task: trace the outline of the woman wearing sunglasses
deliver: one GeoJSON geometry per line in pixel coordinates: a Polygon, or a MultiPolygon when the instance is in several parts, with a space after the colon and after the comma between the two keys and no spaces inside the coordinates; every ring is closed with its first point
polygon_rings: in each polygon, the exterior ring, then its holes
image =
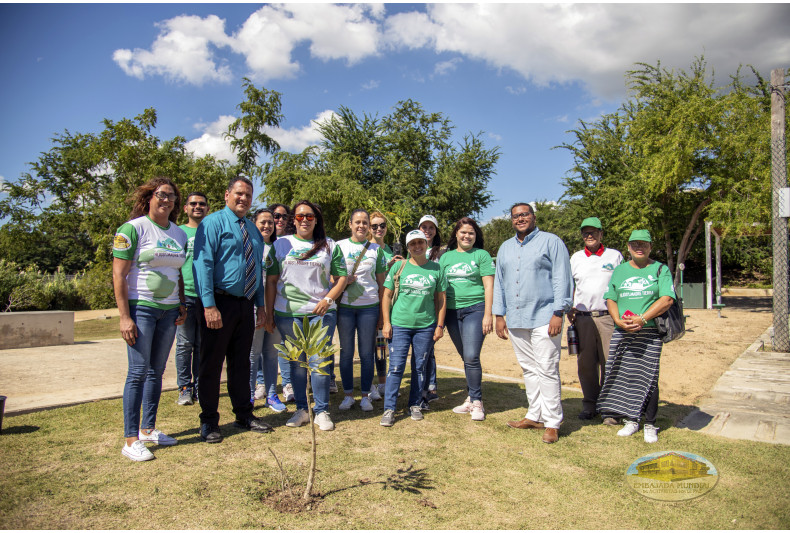
{"type": "MultiPolygon", "coordinates": [[[[280,400],[276,392],[278,361],[278,352],[274,345],[281,342],[279,334],[275,335],[262,328],[255,330],[252,343],[250,357],[251,366],[250,381],[251,392],[253,404],[255,399],[265,399],[267,407],[276,413],[286,411],[286,407],[280,400]]],[[[268,208],[258,210],[253,217],[254,222],[264,240],[263,267],[265,271],[270,261],[269,252],[273,243],[276,239],[274,217],[272,211],[268,208]]]]}
{"type": "MultiPolygon", "coordinates": [[[[279,203],[275,203],[267,207],[273,214],[275,233],[274,238],[291,235],[295,232],[289,207],[279,203]]],[[[291,381],[290,372],[290,366],[287,360],[282,358],[278,358],[281,380],[282,392],[285,402],[292,402],[295,398],[291,381]]],[[[273,332],[269,334],[274,344],[280,344],[282,341],[278,330],[275,328],[273,332]]]]}
{"type": "MultiPolygon", "coordinates": [[[[381,212],[377,211],[373,211],[370,215],[370,234],[369,239],[381,247],[386,261],[386,271],[388,271],[395,262],[405,260],[400,254],[394,254],[389,245],[385,244],[384,239],[387,233],[387,220],[381,212]]],[[[376,372],[378,379],[378,387],[372,387],[368,397],[372,401],[382,400],[385,389],[386,377],[387,372],[386,363],[386,357],[377,358],[375,360],[376,372]]]]}
{"type": "Polygon", "coordinates": [[[446,311],[445,292],[447,288],[447,281],[438,264],[427,259],[426,255],[428,244],[424,234],[419,230],[414,230],[406,235],[406,244],[410,258],[393,266],[385,281],[382,299],[383,335],[390,340],[390,362],[385,392],[384,411],[380,425],[388,427],[393,425],[398,393],[410,348],[412,352],[410,393],[408,403],[411,419],[417,421],[423,420],[424,403],[422,394],[425,377],[425,365],[428,354],[432,351],[433,344],[443,336],[444,322],[446,311]],[[390,309],[394,294],[396,276],[398,276],[398,296],[390,309]]]}
{"type": "Polygon", "coordinates": [[[186,259],[187,234],[176,225],[181,199],[177,186],[170,178],[158,177],[137,188],[134,194],[134,202],[129,221],[119,227],[113,241],[113,286],[120,317],[120,333],[127,344],[128,370],[123,396],[124,430],[126,441],[121,453],[133,461],[149,461],[155,457],[144,443],[149,442],[163,446],[175,445],[177,441],[155,428],[156,419],[162,386],[162,377],[175,336],[177,326],[185,321],[184,289],[181,267],[186,259]],[[142,423],[140,415],[141,405],[143,414],[142,423]]]}
{"type": "Polygon", "coordinates": [[[368,212],[363,209],[356,209],[352,213],[349,225],[351,232],[350,238],[339,241],[337,245],[341,250],[345,258],[348,275],[347,286],[338,305],[338,328],[340,347],[340,374],[345,396],[339,407],[340,410],[348,410],[354,405],[353,388],[353,360],[355,351],[354,344],[355,336],[359,347],[360,367],[360,382],[361,396],[360,407],[362,411],[373,411],[373,406],[369,397],[373,380],[377,328],[380,329],[380,296],[386,272],[386,259],[382,249],[379,245],[368,240],[370,225],[368,212]]]}
{"type": "MultiPolygon", "coordinates": [[[[313,321],[321,321],[328,329],[327,336],[332,339],[337,319],[335,299],[339,297],[345,286],[347,277],[346,265],[340,249],[333,240],[326,236],[321,210],[315,204],[303,199],[293,209],[296,233],[278,238],[274,243],[270,252],[271,264],[267,270],[266,305],[267,309],[266,330],[271,333],[276,326],[282,337],[293,336],[293,323],[301,328],[304,316],[313,321]]],[[[289,362],[297,409],[296,413],[285,424],[289,427],[300,427],[309,421],[306,387],[307,383],[307,371],[296,362],[289,362]]],[[[315,400],[315,422],[321,430],[327,431],[335,429],[329,414],[329,375],[311,373],[311,384],[315,400]]]]}

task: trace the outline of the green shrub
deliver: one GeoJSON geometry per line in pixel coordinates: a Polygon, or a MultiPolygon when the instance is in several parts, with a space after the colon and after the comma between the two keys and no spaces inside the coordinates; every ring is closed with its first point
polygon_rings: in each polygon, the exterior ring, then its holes
{"type": "Polygon", "coordinates": [[[114,308],[116,305],[112,280],[112,263],[99,262],[91,265],[85,273],[77,280],[77,289],[79,294],[88,308],[96,310],[114,308]]]}
{"type": "Polygon", "coordinates": [[[79,276],[67,276],[59,266],[58,269],[53,275],[47,277],[42,288],[43,294],[47,302],[47,309],[54,310],[79,310],[86,309],[87,305],[84,299],[78,290],[79,276]]]}

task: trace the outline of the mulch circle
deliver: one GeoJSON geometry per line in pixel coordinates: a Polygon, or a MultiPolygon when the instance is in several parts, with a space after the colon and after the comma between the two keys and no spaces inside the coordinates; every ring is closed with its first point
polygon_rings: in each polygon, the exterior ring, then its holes
{"type": "Polygon", "coordinates": [[[282,513],[297,513],[315,510],[323,500],[323,494],[315,494],[306,500],[302,498],[302,490],[293,490],[293,494],[286,490],[273,490],[269,491],[261,497],[261,502],[282,513]]]}

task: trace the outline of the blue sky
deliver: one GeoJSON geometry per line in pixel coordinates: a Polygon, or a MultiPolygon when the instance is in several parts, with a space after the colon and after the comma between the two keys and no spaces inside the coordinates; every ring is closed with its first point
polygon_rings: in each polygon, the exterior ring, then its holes
{"type": "Polygon", "coordinates": [[[0,180],[15,181],[60,132],[99,132],[102,119],[130,118],[153,106],[158,112],[157,136],[165,140],[181,134],[197,154],[211,153],[224,158],[233,157],[221,135],[236,113],[235,106],[242,100],[241,77],[250,76],[257,85],[282,92],[284,123],[270,134],[293,153],[319,141],[312,124],[343,105],[359,113],[386,115],[399,100],[410,98],[420,102],[427,111],[443,112],[454,122],[458,138],[469,132],[482,132],[487,147],[500,146],[501,158],[489,187],[496,200],[480,216],[482,222],[501,214],[514,201],[557,200],[563,191],[561,180],[573,165],[569,152],[551,148],[574,139],[567,130],[615,109],[626,96],[624,73],[636,62],[661,63],[666,67],[687,68],[695,56],[704,54],[722,84],[739,64],[753,64],[768,78],[771,68],[790,67],[790,7],[786,4],[332,4],[0,4],[0,70],[5,73],[0,102],[4,126],[0,140],[0,180]]]}

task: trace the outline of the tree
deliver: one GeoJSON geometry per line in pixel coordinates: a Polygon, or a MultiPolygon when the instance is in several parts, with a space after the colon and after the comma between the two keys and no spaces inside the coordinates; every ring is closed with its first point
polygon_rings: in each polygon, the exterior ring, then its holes
{"type": "Polygon", "coordinates": [[[332,359],[336,350],[329,336],[327,336],[328,329],[320,319],[312,322],[305,315],[301,328],[294,320],[293,325],[294,337],[286,336],[283,343],[275,345],[281,356],[287,360],[296,362],[307,371],[306,393],[308,405],[309,424],[311,428],[311,462],[303,498],[307,500],[311,497],[317,466],[317,447],[311,395],[311,374],[316,373],[323,375],[328,375],[324,368],[332,363],[332,359]]]}
{"type": "Polygon", "coordinates": [[[768,108],[765,103],[765,81],[755,73],[757,85],[746,86],[738,73],[726,87],[716,87],[702,57],[693,62],[689,71],[673,71],[642,63],[627,74],[631,97],[616,112],[589,123],[582,121],[580,127],[572,131],[576,138],[574,143],[561,145],[573,153],[574,167],[564,181],[566,189],[563,199],[570,218],[579,220],[594,213],[605,221],[606,228],[624,240],[630,230],[638,227],[650,229],[654,237],[654,251],[665,259],[673,272],[676,264],[685,262],[702,230],[706,218],[716,217],[717,223],[729,231],[735,232],[756,222],[768,223],[770,215],[770,164],[768,108]]]}
{"type": "Polygon", "coordinates": [[[392,113],[382,118],[367,115],[359,116],[347,107],[341,107],[336,116],[317,126],[323,138],[319,146],[312,146],[297,154],[279,152],[264,169],[265,190],[260,200],[289,204],[307,198],[321,206],[330,236],[337,237],[345,234],[350,213],[357,207],[372,207],[401,218],[407,227],[413,227],[422,215],[430,213],[437,217],[445,235],[459,217],[477,214],[491,202],[491,195],[487,188],[499,157],[499,148],[485,148],[479,134],[468,134],[456,143],[452,142],[453,127],[449,119],[441,113],[427,113],[418,102],[407,100],[398,103],[392,113]]]}

